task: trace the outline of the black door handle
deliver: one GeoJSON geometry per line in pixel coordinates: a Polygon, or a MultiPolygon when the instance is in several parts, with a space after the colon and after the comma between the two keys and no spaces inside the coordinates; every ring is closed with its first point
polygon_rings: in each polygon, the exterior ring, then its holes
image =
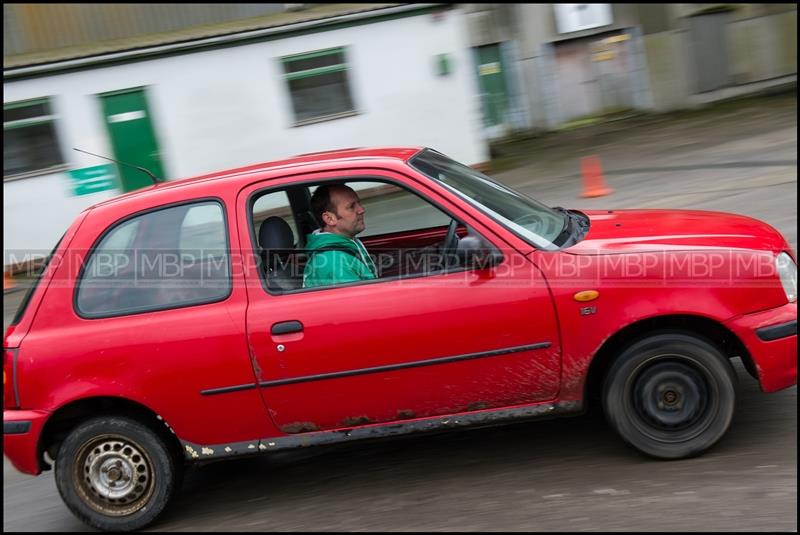
{"type": "Polygon", "coordinates": [[[303,332],[303,324],[299,321],[286,321],[273,324],[271,331],[271,335],[279,335],[299,332],[303,332]]]}

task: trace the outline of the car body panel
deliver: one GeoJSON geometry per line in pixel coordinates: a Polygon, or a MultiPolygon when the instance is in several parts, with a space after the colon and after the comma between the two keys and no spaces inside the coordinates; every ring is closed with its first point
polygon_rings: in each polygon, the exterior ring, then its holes
{"type": "Polygon", "coordinates": [[[775,229],[765,223],[749,217],[721,212],[690,210],[649,209],[645,210],[616,209],[604,211],[592,210],[582,211],[591,219],[591,230],[584,240],[568,248],[570,254],[615,254],[633,252],[637,253],[653,251],[745,249],[778,252],[786,246],[783,238],[775,229]]]}
{"type": "Polygon", "coordinates": [[[16,469],[23,473],[35,475],[41,473],[38,442],[43,426],[50,415],[47,411],[15,410],[4,410],[4,427],[8,424],[29,421],[30,425],[25,433],[4,433],[3,448],[4,455],[8,458],[16,469]]]}
{"type": "Polygon", "coordinates": [[[797,336],[796,332],[797,310],[797,302],[772,309],[751,314],[744,314],[728,320],[725,324],[730,330],[740,338],[747,348],[755,365],[761,390],[765,392],[774,392],[794,385],[797,381],[797,336]],[[789,323],[793,321],[795,325],[794,334],[769,341],[762,340],[757,334],[758,330],[767,327],[789,323]]]}
{"type": "Polygon", "coordinates": [[[4,347],[13,348],[19,347],[22,341],[29,330],[43,297],[46,293],[55,273],[63,261],[71,256],[70,250],[72,241],[91,210],[87,209],[79,214],[67,230],[46,268],[41,275],[39,282],[29,298],[25,312],[18,323],[10,326],[4,335],[4,347]]]}

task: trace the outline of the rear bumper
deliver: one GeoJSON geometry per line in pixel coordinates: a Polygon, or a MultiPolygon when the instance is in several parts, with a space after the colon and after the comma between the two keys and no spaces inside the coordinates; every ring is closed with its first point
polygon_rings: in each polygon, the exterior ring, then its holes
{"type": "Polygon", "coordinates": [[[752,314],[743,315],[726,322],[726,326],[732,330],[744,344],[749,352],[755,366],[761,388],[765,392],[773,392],[797,384],[797,303],[790,303],[777,308],[752,314]]]}
{"type": "Polygon", "coordinates": [[[4,425],[3,452],[17,470],[26,474],[37,475],[42,471],[40,466],[38,450],[39,437],[44,424],[49,416],[48,412],[40,411],[4,410],[4,425]]]}

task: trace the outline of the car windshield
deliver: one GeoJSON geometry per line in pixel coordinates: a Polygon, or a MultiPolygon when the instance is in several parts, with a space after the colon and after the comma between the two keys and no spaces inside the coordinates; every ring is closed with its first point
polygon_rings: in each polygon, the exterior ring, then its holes
{"type": "Polygon", "coordinates": [[[411,166],[429,177],[439,181],[533,245],[543,250],[556,250],[566,227],[568,216],[509,188],[473,169],[430,149],[425,149],[413,157],[409,162],[411,166]]]}

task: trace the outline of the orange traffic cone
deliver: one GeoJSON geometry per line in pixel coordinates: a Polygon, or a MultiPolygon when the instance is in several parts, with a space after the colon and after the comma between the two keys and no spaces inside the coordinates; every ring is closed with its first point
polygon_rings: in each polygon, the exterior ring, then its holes
{"type": "Polygon", "coordinates": [[[16,285],[12,278],[11,277],[8,271],[4,271],[4,293],[11,290],[15,289],[16,285]]]}
{"type": "Polygon", "coordinates": [[[581,158],[581,167],[584,184],[584,191],[581,196],[585,198],[603,196],[611,193],[614,191],[606,185],[603,177],[602,168],[599,157],[595,155],[585,157],[581,158]]]}

